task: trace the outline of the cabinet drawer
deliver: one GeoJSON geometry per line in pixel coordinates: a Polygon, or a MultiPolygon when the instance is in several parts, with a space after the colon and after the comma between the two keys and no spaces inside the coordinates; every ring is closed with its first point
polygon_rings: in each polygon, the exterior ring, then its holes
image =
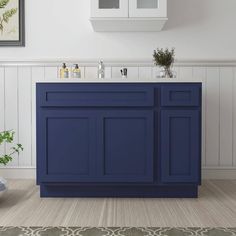
{"type": "Polygon", "coordinates": [[[53,84],[49,85],[39,84],[37,86],[37,91],[38,105],[41,107],[145,107],[154,105],[154,92],[153,88],[147,88],[139,86],[133,87],[125,85],[123,86],[117,84],[104,86],[105,85],[95,85],[73,84],[75,85],[67,84],[53,84]]]}
{"type": "Polygon", "coordinates": [[[161,106],[200,106],[201,98],[200,90],[200,86],[192,85],[174,85],[168,86],[170,85],[165,85],[161,87],[161,106]]]}

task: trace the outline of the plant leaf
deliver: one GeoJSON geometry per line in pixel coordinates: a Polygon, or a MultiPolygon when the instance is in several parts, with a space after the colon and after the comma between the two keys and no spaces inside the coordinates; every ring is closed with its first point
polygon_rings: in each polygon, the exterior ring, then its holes
{"type": "Polygon", "coordinates": [[[155,65],[160,66],[166,67],[167,68],[171,66],[174,62],[175,54],[175,50],[173,47],[170,51],[167,47],[165,50],[162,48],[157,48],[157,50],[154,50],[153,58],[154,58],[155,65]]]}
{"type": "MultiPolygon", "coordinates": [[[[12,162],[12,155],[16,153],[20,154],[20,151],[23,151],[23,146],[20,144],[16,144],[15,146],[11,147],[12,153],[3,155],[4,156],[0,156],[0,164],[7,165],[11,160],[12,162]]],[[[4,143],[12,143],[14,140],[14,136],[15,132],[13,131],[2,131],[4,132],[0,132],[0,145],[4,143]]]]}
{"type": "Polygon", "coordinates": [[[9,19],[15,14],[16,14],[17,10],[17,8],[12,8],[14,9],[8,10],[7,11],[3,13],[3,21],[7,23],[8,23],[9,19]]]}
{"type": "Polygon", "coordinates": [[[4,7],[8,4],[9,0],[0,0],[0,8],[6,8],[4,7]]]}

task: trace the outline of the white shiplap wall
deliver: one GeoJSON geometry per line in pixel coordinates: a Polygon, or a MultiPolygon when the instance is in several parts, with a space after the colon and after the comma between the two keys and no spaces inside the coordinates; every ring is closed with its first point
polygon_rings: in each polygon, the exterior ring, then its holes
{"type": "MultiPolygon", "coordinates": [[[[236,178],[236,77],[236,62],[182,62],[176,64],[175,68],[179,79],[187,79],[198,78],[203,80],[203,140],[202,153],[203,175],[207,178],[236,178]]],[[[16,131],[16,136],[15,143],[23,143],[24,151],[18,156],[16,155],[13,162],[6,168],[0,169],[0,175],[4,175],[5,177],[20,178],[34,177],[35,173],[36,159],[36,154],[35,136],[36,132],[35,101],[35,82],[39,80],[48,80],[58,78],[58,72],[59,64],[55,62],[7,62],[0,64],[0,131],[12,129],[16,131]]],[[[133,78],[143,78],[148,79],[156,76],[156,69],[150,62],[109,62],[106,67],[106,76],[116,78],[120,76],[120,67],[127,65],[129,76],[133,78]]],[[[82,79],[91,78],[96,78],[97,70],[95,62],[82,62],[82,79]]],[[[0,148],[0,152],[3,153],[9,151],[9,145],[0,148]]]]}

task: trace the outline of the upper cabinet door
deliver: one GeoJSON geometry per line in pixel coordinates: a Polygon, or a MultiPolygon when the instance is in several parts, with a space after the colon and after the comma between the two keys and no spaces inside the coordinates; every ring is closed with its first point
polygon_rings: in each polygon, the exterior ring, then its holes
{"type": "Polygon", "coordinates": [[[94,17],[128,17],[128,0],[91,0],[91,16],[94,17]]]}
{"type": "Polygon", "coordinates": [[[167,17],[167,0],[129,0],[129,16],[132,17],[167,17]]]}

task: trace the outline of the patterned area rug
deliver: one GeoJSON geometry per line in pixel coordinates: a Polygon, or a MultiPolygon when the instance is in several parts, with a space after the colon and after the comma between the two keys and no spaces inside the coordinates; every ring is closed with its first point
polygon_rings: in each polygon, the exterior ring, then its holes
{"type": "Polygon", "coordinates": [[[144,228],[140,227],[136,228],[131,228],[127,227],[121,228],[85,228],[87,227],[82,228],[78,227],[0,227],[0,236],[236,236],[236,228],[151,228],[153,227],[148,228],[144,228]]]}

